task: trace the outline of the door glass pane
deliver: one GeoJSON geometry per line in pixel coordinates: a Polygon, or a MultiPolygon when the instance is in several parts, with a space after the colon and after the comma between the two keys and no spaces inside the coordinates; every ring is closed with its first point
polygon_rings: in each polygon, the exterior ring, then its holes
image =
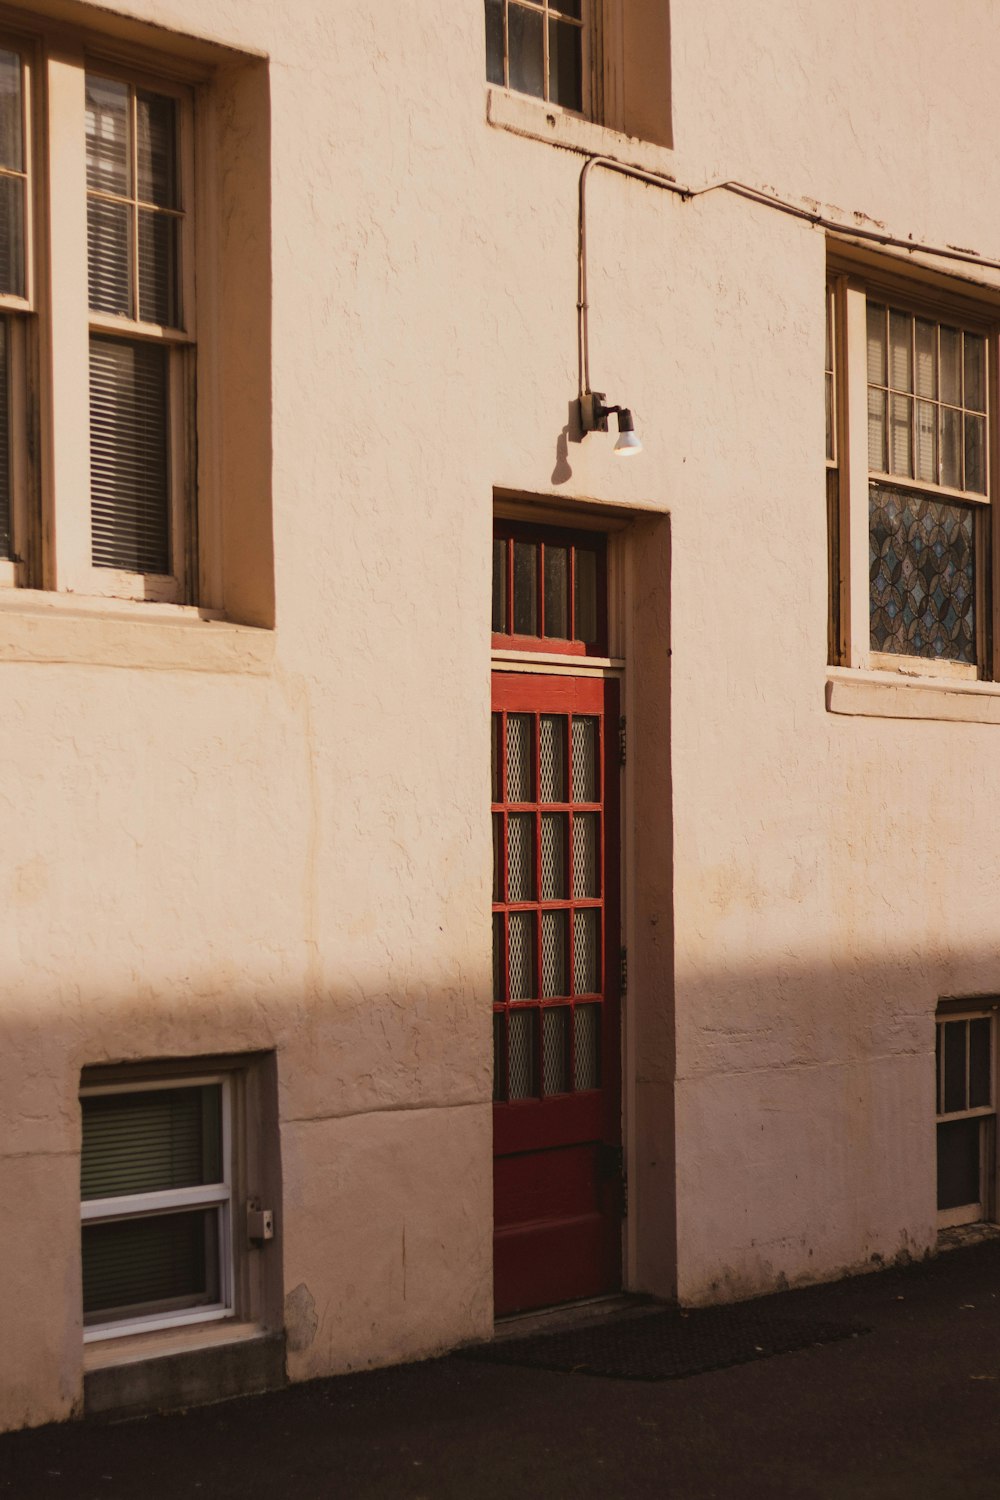
{"type": "Polygon", "coordinates": [[[937,1127],[937,1201],[939,1211],[979,1203],[981,1190],[980,1157],[981,1121],[977,1118],[940,1123],[937,1127]]]}
{"type": "Polygon", "coordinates": [[[496,633],[505,633],[507,629],[507,570],[506,566],[507,544],[504,539],[494,539],[493,544],[492,620],[492,630],[496,633]]]}
{"type": "Polygon", "coordinates": [[[508,950],[510,1001],[536,999],[534,977],[535,965],[534,930],[534,913],[513,912],[508,915],[509,952],[508,950]]]}
{"type": "Polygon", "coordinates": [[[580,1090],[594,1089],[600,1086],[600,1020],[601,1008],[596,1005],[576,1005],[574,1012],[575,1089],[580,1090]]]}
{"type": "Polygon", "coordinates": [[[991,1081],[992,1023],[990,1018],[980,1018],[969,1022],[969,1108],[989,1106],[992,1101],[992,1090],[991,1081]]]}
{"type": "Polygon", "coordinates": [[[493,999],[495,1003],[502,1003],[504,999],[503,988],[503,916],[499,913],[493,913],[493,999]]]}
{"type": "Polygon", "coordinates": [[[947,1022],[944,1027],[944,1113],[963,1111],[967,1107],[966,1098],[966,1023],[962,1021],[947,1022]]]}
{"type": "Polygon", "coordinates": [[[575,898],[595,898],[600,895],[599,884],[598,843],[600,814],[594,813],[575,813],[573,823],[573,894],[575,898]]]}
{"type": "Polygon", "coordinates": [[[503,8],[503,0],[486,0],[485,14],[486,40],[487,82],[504,85],[503,8]]]}
{"type": "Polygon", "coordinates": [[[499,902],[503,901],[502,890],[502,871],[503,867],[502,840],[502,814],[494,812],[492,816],[493,860],[493,902],[499,902]]]}
{"type": "Polygon", "coordinates": [[[544,602],[545,636],[563,639],[569,638],[569,554],[567,548],[546,545],[544,552],[544,602]]]}
{"type": "Polygon", "coordinates": [[[538,548],[534,543],[514,542],[514,633],[522,635],[538,635],[538,548]]]}
{"type": "Polygon", "coordinates": [[[0,318],[0,556],[7,557],[11,556],[11,484],[10,461],[10,433],[9,416],[10,410],[9,387],[10,378],[7,348],[7,338],[8,324],[6,318],[0,318]]]}
{"type": "Polygon", "coordinates": [[[509,814],[507,827],[508,902],[515,903],[531,901],[534,897],[534,816],[530,814],[509,814]]]}
{"type": "Polygon", "coordinates": [[[575,994],[598,993],[601,988],[599,978],[599,929],[600,911],[595,908],[585,908],[574,911],[574,960],[575,994]]]}
{"type": "Polygon", "coordinates": [[[582,31],[580,27],[552,20],[549,24],[549,81],[550,99],[566,108],[577,111],[582,110],[582,31]]]}
{"type": "Polygon", "coordinates": [[[532,800],[531,747],[531,716],[524,714],[510,714],[507,718],[506,768],[507,772],[507,786],[506,801],[514,803],[524,803],[532,800]]]}
{"type": "Polygon", "coordinates": [[[509,84],[512,89],[539,97],[544,97],[544,71],[543,18],[541,12],[529,10],[511,1],[508,10],[509,44],[509,84]]]}
{"type": "Polygon", "coordinates": [[[501,801],[500,768],[501,715],[494,712],[491,716],[491,781],[492,801],[497,802],[501,801]]]}
{"type": "Polygon", "coordinates": [[[568,895],[567,884],[566,849],[568,816],[563,813],[547,813],[542,815],[541,836],[541,899],[545,901],[566,899],[568,895]]]}
{"type": "Polygon", "coordinates": [[[597,719],[593,717],[574,716],[572,727],[572,762],[573,802],[594,802],[598,801],[597,719]]]}
{"type": "Polygon", "coordinates": [[[542,1010],[543,1086],[544,1095],[569,1092],[569,1022],[570,1012],[568,1007],[550,1007],[542,1010]]]}
{"type": "Polygon", "coordinates": [[[544,802],[561,802],[566,800],[566,716],[543,715],[540,720],[540,800],[544,802]]]}
{"type": "Polygon", "coordinates": [[[509,1084],[508,1097],[512,1100],[529,1098],[537,1095],[537,1049],[535,1024],[536,1010],[515,1010],[508,1013],[508,1068],[509,1084]]]}
{"type": "Polygon", "coordinates": [[[577,548],[575,556],[575,602],[574,639],[588,644],[594,644],[597,640],[597,557],[594,551],[577,548]]]}
{"type": "Polygon", "coordinates": [[[569,994],[567,949],[568,923],[568,912],[564,910],[542,912],[542,998],[553,998],[569,994]]]}

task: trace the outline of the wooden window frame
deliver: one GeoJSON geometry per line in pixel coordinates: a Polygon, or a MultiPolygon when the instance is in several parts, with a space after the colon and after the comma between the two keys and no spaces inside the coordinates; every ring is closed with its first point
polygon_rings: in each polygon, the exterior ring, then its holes
{"type": "Polygon", "coordinates": [[[830,271],[826,298],[832,299],[833,375],[835,421],[833,455],[826,458],[828,510],[830,586],[829,660],[832,664],[944,681],[969,680],[996,681],[999,675],[996,644],[998,508],[991,502],[1000,491],[998,483],[998,332],[1000,320],[971,297],[922,286],[891,272],[866,274],[835,260],[830,271]],[[938,324],[949,324],[984,337],[986,350],[986,494],[868,469],[867,305],[870,300],[938,324]],[[935,500],[956,501],[975,509],[975,601],[976,661],[972,663],[880,652],[871,647],[869,564],[869,485],[872,481],[935,500]]]}
{"type": "Polygon", "coordinates": [[[91,596],[179,604],[192,600],[196,572],[193,420],[197,314],[195,296],[195,243],[194,100],[190,87],[105,54],[89,45],[61,43],[48,49],[46,61],[46,117],[49,158],[46,207],[49,226],[48,288],[48,337],[50,368],[46,407],[50,464],[46,497],[49,537],[43,581],[48,588],[91,596]],[[89,309],[87,262],[87,205],[85,123],[85,79],[87,72],[125,82],[132,90],[145,89],[175,98],[178,104],[178,199],[181,217],[179,290],[183,327],[172,328],[89,309]],[[93,565],[91,556],[91,505],[89,479],[81,485],[80,475],[90,475],[90,337],[95,334],[153,343],[167,349],[168,470],[170,574],[143,574],[93,565]]]}
{"type": "Polygon", "coordinates": [[[558,0],[501,0],[503,7],[502,27],[504,83],[495,82],[493,87],[502,87],[521,98],[533,99],[544,108],[600,123],[614,123],[605,119],[606,105],[616,91],[606,63],[611,57],[610,38],[614,30],[605,13],[617,4],[617,0],[581,0],[581,15],[579,20],[562,12],[558,0]],[[508,17],[511,4],[541,14],[543,18],[543,50],[544,94],[537,96],[514,88],[509,81],[509,42],[508,17]],[[549,16],[571,25],[578,26],[581,32],[581,106],[578,110],[549,98],[549,16]]]}
{"type": "Polygon", "coordinates": [[[568,605],[572,627],[575,608],[575,560],[577,548],[596,553],[596,596],[597,630],[595,641],[590,643],[578,639],[556,636],[515,634],[512,630],[491,632],[491,645],[494,650],[605,658],[609,648],[607,535],[598,531],[583,531],[497,518],[494,523],[493,540],[506,542],[506,605],[509,625],[513,626],[513,544],[519,541],[535,543],[539,547],[537,585],[539,630],[544,630],[544,547],[548,545],[570,549],[570,565],[568,588],[568,605]]]}

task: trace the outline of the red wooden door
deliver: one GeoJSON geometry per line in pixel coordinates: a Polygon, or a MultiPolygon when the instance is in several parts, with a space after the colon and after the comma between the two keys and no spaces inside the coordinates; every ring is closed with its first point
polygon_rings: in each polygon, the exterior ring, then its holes
{"type": "Polygon", "coordinates": [[[495,672],[493,677],[494,999],[494,1061],[495,1307],[499,1315],[618,1290],[621,1274],[620,1091],[617,682],[600,678],[495,672]]]}

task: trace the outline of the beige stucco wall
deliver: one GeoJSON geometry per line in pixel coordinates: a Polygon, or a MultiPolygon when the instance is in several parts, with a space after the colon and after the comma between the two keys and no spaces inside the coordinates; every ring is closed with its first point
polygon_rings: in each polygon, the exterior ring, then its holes
{"type": "MultiPolygon", "coordinates": [[[[692,202],[606,174],[591,178],[590,225],[593,384],[634,407],[646,453],[621,466],[604,439],[565,441],[576,374],[576,154],[486,124],[481,0],[133,0],[109,10],[52,4],[101,28],[119,13],[270,57],[271,458],[275,633],[72,615],[0,600],[0,795],[2,799],[0,973],[1,1424],[38,1423],[77,1410],[81,1391],[77,1184],[79,1068],[107,1060],[277,1048],[283,1185],[281,1242],[293,1378],[412,1357],[488,1333],[491,1323],[488,731],[488,561],[493,489],[652,512],[622,540],[623,628],[633,740],[625,834],[630,975],[625,1089],[633,1182],[627,1261],[630,1285],[696,1300],[762,1289],[931,1245],[934,1219],[933,1008],[939,994],[1000,989],[996,901],[1000,727],[839,717],[826,713],[826,566],[821,308],[826,246],[820,231],[722,193],[692,202]]],[[[723,175],[886,223],[894,233],[1000,251],[985,112],[999,94],[990,0],[965,0],[944,27],[929,0],[833,8],[819,0],[671,0],[673,151],[633,148],[593,130],[581,141],[643,159],[695,185],[723,175]]]]}

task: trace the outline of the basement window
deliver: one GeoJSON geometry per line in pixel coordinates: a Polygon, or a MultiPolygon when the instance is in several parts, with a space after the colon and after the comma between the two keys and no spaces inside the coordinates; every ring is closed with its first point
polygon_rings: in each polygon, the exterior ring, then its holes
{"type": "Polygon", "coordinates": [[[936,1026],[937,1150],[937,1200],[939,1228],[983,1221],[993,1216],[996,1133],[995,1078],[995,1011],[971,1009],[939,1015],[936,1026]]]}

